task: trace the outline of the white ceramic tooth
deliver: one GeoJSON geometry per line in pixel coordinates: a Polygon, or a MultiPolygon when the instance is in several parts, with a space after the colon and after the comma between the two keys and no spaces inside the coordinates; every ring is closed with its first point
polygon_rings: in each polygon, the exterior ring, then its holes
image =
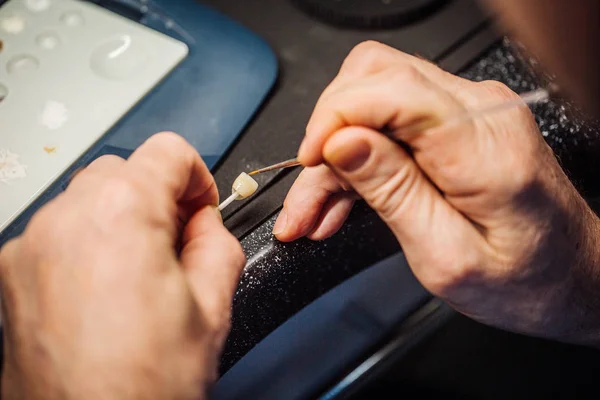
{"type": "Polygon", "coordinates": [[[258,183],[250,176],[246,173],[243,172],[237,177],[232,186],[232,193],[236,192],[239,196],[238,199],[244,199],[249,197],[255,193],[258,187],[258,183]]]}

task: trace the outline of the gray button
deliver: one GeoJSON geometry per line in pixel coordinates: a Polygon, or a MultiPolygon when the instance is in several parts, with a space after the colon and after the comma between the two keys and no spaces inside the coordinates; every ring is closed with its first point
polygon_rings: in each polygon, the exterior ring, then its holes
{"type": "Polygon", "coordinates": [[[5,15],[0,21],[0,25],[3,31],[12,34],[18,34],[22,32],[25,28],[25,19],[17,15],[5,15]]]}
{"type": "Polygon", "coordinates": [[[80,12],[74,11],[69,11],[65,13],[60,17],[60,21],[64,24],[71,27],[75,27],[80,26],[84,24],[84,19],[80,12]]]}
{"type": "Polygon", "coordinates": [[[61,42],[60,37],[56,34],[52,32],[44,32],[36,37],[36,42],[38,46],[45,49],[50,50],[54,49],[59,46],[61,42]]]}
{"type": "Polygon", "coordinates": [[[90,63],[91,68],[96,74],[105,78],[119,80],[128,78],[137,73],[143,68],[148,61],[149,57],[148,49],[140,42],[135,40],[129,35],[123,34],[102,43],[93,51],[90,63]]]}
{"type": "Polygon", "coordinates": [[[29,72],[39,69],[39,61],[34,57],[30,55],[17,55],[9,60],[7,64],[7,71],[12,74],[13,73],[29,72]]]}
{"type": "Polygon", "coordinates": [[[36,12],[41,12],[46,10],[50,7],[51,3],[51,0],[26,0],[26,5],[29,10],[36,12]]]}

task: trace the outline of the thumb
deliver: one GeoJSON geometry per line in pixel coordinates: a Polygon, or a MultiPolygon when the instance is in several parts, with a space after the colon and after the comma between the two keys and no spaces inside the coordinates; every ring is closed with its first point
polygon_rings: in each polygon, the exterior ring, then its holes
{"type": "Polygon", "coordinates": [[[415,162],[399,145],[380,133],[370,129],[361,127],[348,127],[338,131],[327,141],[324,147],[323,156],[332,169],[351,185],[354,189],[380,216],[392,230],[398,239],[417,277],[425,278],[425,283],[431,279],[428,274],[438,274],[433,266],[457,268],[462,265],[452,265],[452,260],[467,259],[478,243],[483,244],[483,238],[472,224],[446,201],[442,194],[434,187],[415,162]],[[440,263],[439,260],[448,260],[448,263],[440,263]]]}
{"type": "Polygon", "coordinates": [[[181,253],[181,262],[192,292],[196,300],[200,304],[212,326],[219,328],[229,325],[230,310],[234,293],[238,283],[241,272],[245,264],[245,257],[239,243],[223,224],[218,210],[211,206],[206,206],[193,215],[185,229],[183,237],[183,247],[181,253]]]}

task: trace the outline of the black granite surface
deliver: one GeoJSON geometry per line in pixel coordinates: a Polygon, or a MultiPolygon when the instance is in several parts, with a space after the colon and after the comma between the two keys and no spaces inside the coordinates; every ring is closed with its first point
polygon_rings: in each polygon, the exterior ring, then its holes
{"type": "Polygon", "coordinates": [[[226,370],[263,338],[282,323],[309,303],[340,283],[369,266],[400,250],[398,243],[385,224],[363,203],[358,203],[344,227],[330,239],[320,242],[314,242],[304,239],[291,243],[279,243],[271,233],[275,218],[271,218],[241,241],[248,260],[247,264],[234,299],[232,328],[222,360],[222,370],[226,370]]]}

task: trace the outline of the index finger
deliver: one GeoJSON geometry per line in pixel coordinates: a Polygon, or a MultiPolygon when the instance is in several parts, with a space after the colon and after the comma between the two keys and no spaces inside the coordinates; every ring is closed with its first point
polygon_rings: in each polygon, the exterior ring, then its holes
{"type": "MultiPolygon", "coordinates": [[[[326,98],[315,108],[311,120],[311,124],[307,129],[307,134],[300,147],[298,157],[304,166],[314,166],[323,162],[322,150],[325,143],[336,131],[348,126],[360,126],[378,130],[390,130],[395,134],[401,134],[404,127],[432,121],[442,120],[450,115],[456,115],[463,110],[463,106],[448,92],[431,81],[416,68],[404,67],[389,68],[382,72],[357,80],[352,84],[326,98]]],[[[396,137],[412,147],[421,135],[414,135],[410,137],[396,137]]]]}
{"type": "Polygon", "coordinates": [[[214,179],[206,165],[198,153],[183,137],[171,132],[163,132],[153,136],[140,146],[129,158],[125,167],[136,179],[151,185],[153,192],[166,194],[170,200],[179,204],[186,203],[198,208],[204,205],[218,205],[218,193],[214,179]]]}
{"type": "MultiPolygon", "coordinates": [[[[338,74],[322,93],[317,102],[313,113],[306,127],[306,134],[298,153],[299,158],[305,166],[315,166],[323,161],[320,153],[314,150],[319,147],[312,144],[322,142],[322,112],[324,103],[330,102],[331,98],[355,86],[358,81],[381,74],[388,70],[411,70],[422,76],[428,81],[450,93],[457,92],[459,88],[472,82],[452,74],[442,69],[429,60],[408,54],[378,42],[368,41],[355,46],[343,63],[338,74]]],[[[367,106],[371,99],[359,99],[367,106]]],[[[342,119],[343,115],[333,116],[338,119],[342,119]]]]}
{"type": "Polygon", "coordinates": [[[337,75],[334,79],[323,92],[318,101],[317,104],[330,95],[356,80],[371,75],[376,74],[390,67],[404,65],[413,67],[424,75],[431,81],[450,91],[452,91],[462,84],[471,82],[463,78],[455,76],[439,67],[431,61],[424,58],[408,54],[385,44],[374,41],[365,41],[355,46],[344,60],[337,75]]]}
{"type": "MultiPolygon", "coordinates": [[[[409,54],[402,51],[379,42],[371,41],[367,41],[355,46],[344,61],[338,75],[344,79],[351,79],[360,78],[375,73],[380,72],[389,67],[396,64],[406,64],[415,68],[425,75],[433,82],[442,86],[454,86],[457,82],[457,77],[439,67],[433,62],[425,58],[409,54]]],[[[459,79],[466,81],[463,77],[459,79]]]]}

